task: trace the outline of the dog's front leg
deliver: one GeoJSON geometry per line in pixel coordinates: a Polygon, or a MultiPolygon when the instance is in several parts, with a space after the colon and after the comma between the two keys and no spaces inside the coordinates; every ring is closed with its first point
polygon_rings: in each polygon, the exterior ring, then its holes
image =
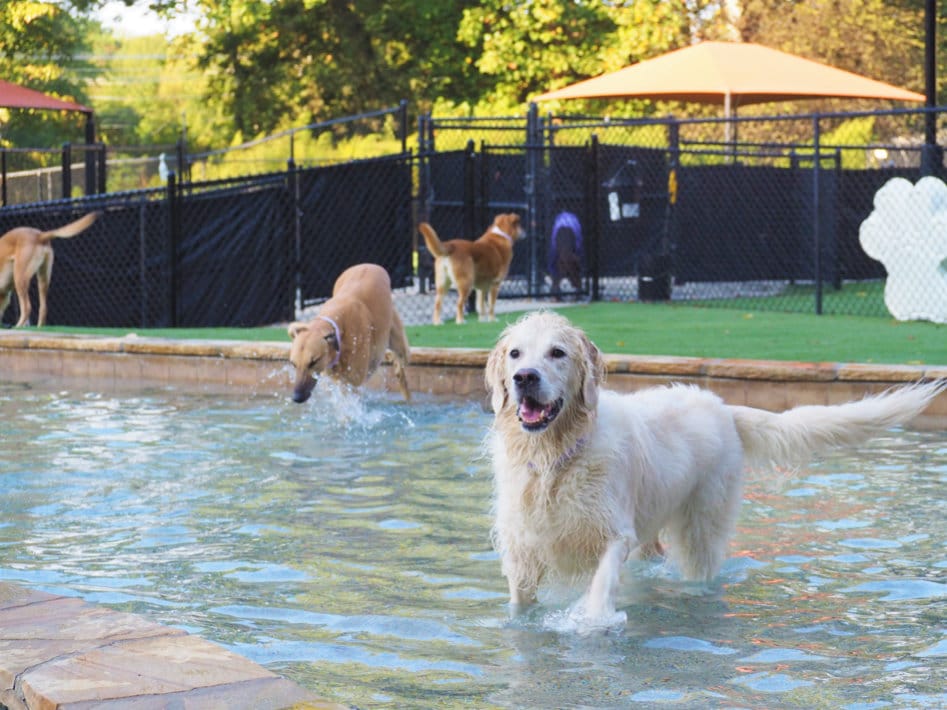
{"type": "Polygon", "coordinates": [[[536,602],[536,588],[518,584],[512,578],[509,580],[510,600],[510,611],[513,616],[520,613],[536,602]]]}
{"type": "Polygon", "coordinates": [[[510,554],[504,560],[503,569],[508,581],[510,600],[510,609],[511,615],[515,615],[523,611],[537,601],[537,594],[538,586],[542,576],[542,571],[538,576],[527,574],[526,570],[531,568],[530,563],[535,569],[539,567],[538,563],[530,558],[528,563],[526,558],[519,554],[510,554]]]}
{"type": "Polygon", "coordinates": [[[606,548],[600,559],[586,596],[586,614],[591,618],[604,618],[613,616],[615,612],[615,602],[620,576],[620,568],[627,558],[633,546],[631,538],[625,534],[608,543],[606,548]]]}

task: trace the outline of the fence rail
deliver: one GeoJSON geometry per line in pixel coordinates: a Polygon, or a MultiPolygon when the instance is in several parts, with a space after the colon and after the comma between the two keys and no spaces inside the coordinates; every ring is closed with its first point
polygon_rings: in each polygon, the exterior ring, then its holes
{"type": "MultiPolygon", "coordinates": [[[[0,231],[23,223],[47,229],[94,208],[104,210],[105,217],[79,238],[56,241],[56,271],[51,292],[49,323],[128,327],[257,325],[290,320],[329,296],[334,279],[346,266],[371,260],[388,268],[406,322],[430,322],[431,258],[415,233],[418,220],[430,220],[444,237],[477,238],[500,211],[518,211],[530,235],[518,247],[500,298],[539,299],[645,300],[714,307],[885,316],[886,267],[866,254],[859,241],[860,227],[873,211],[875,193],[893,177],[915,182],[925,173],[944,174],[943,161],[923,170],[925,110],[751,118],[741,117],[725,142],[727,122],[711,119],[609,120],[586,117],[540,116],[535,107],[524,117],[477,119],[419,118],[416,152],[408,150],[404,104],[394,111],[401,135],[395,151],[375,158],[300,166],[290,158],[280,171],[202,181],[174,169],[190,161],[183,149],[166,156],[166,182],[159,188],[77,196],[0,208],[0,231]],[[581,267],[577,282],[557,268],[567,239],[551,231],[563,212],[577,217],[579,234],[565,233],[581,267]]],[[[4,323],[16,322],[16,304],[4,314],[4,323]]],[[[904,231],[919,232],[926,225],[905,223],[904,231]]]]}

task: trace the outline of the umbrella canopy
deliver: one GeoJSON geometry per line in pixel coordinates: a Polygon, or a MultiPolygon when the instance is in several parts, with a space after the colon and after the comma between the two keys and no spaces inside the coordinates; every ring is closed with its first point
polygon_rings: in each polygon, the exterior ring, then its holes
{"type": "Polygon", "coordinates": [[[535,97],[535,101],[559,99],[630,98],[724,104],[727,118],[737,106],[769,102],[824,98],[882,99],[924,102],[925,96],[856,74],[756,44],[706,41],[535,97]]]}
{"type": "Polygon", "coordinates": [[[61,100],[40,92],[2,80],[0,80],[0,107],[9,108],[50,110],[76,111],[88,114],[92,114],[92,109],[73,102],[61,100]]]}

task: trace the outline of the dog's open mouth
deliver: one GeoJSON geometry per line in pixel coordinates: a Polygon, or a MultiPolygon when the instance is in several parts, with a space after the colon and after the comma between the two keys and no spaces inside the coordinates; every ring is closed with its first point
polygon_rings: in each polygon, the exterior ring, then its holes
{"type": "Polygon", "coordinates": [[[517,415],[523,428],[528,431],[540,431],[548,427],[560,412],[562,404],[562,398],[549,403],[542,403],[529,396],[522,398],[517,411],[517,415]]]}

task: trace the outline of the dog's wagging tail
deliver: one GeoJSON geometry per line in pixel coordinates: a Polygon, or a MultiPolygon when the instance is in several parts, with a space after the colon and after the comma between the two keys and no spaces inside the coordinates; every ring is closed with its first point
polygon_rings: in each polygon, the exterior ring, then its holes
{"type": "Polygon", "coordinates": [[[495,417],[487,441],[494,472],[492,541],[499,554],[514,610],[535,601],[541,582],[550,578],[589,580],[580,608],[592,619],[613,619],[621,566],[626,559],[663,553],[685,580],[708,582],[715,578],[723,564],[740,509],[745,465],[804,464],[812,455],[832,447],[860,443],[878,432],[909,422],[947,389],[947,380],[913,384],[841,405],[802,406],[780,413],[726,404],[717,394],[694,386],[672,385],[622,394],[602,388],[606,371],[600,351],[582,331],[556,312],[538,311],[505,328],[488,358],[485,377],[495,417]]]}

